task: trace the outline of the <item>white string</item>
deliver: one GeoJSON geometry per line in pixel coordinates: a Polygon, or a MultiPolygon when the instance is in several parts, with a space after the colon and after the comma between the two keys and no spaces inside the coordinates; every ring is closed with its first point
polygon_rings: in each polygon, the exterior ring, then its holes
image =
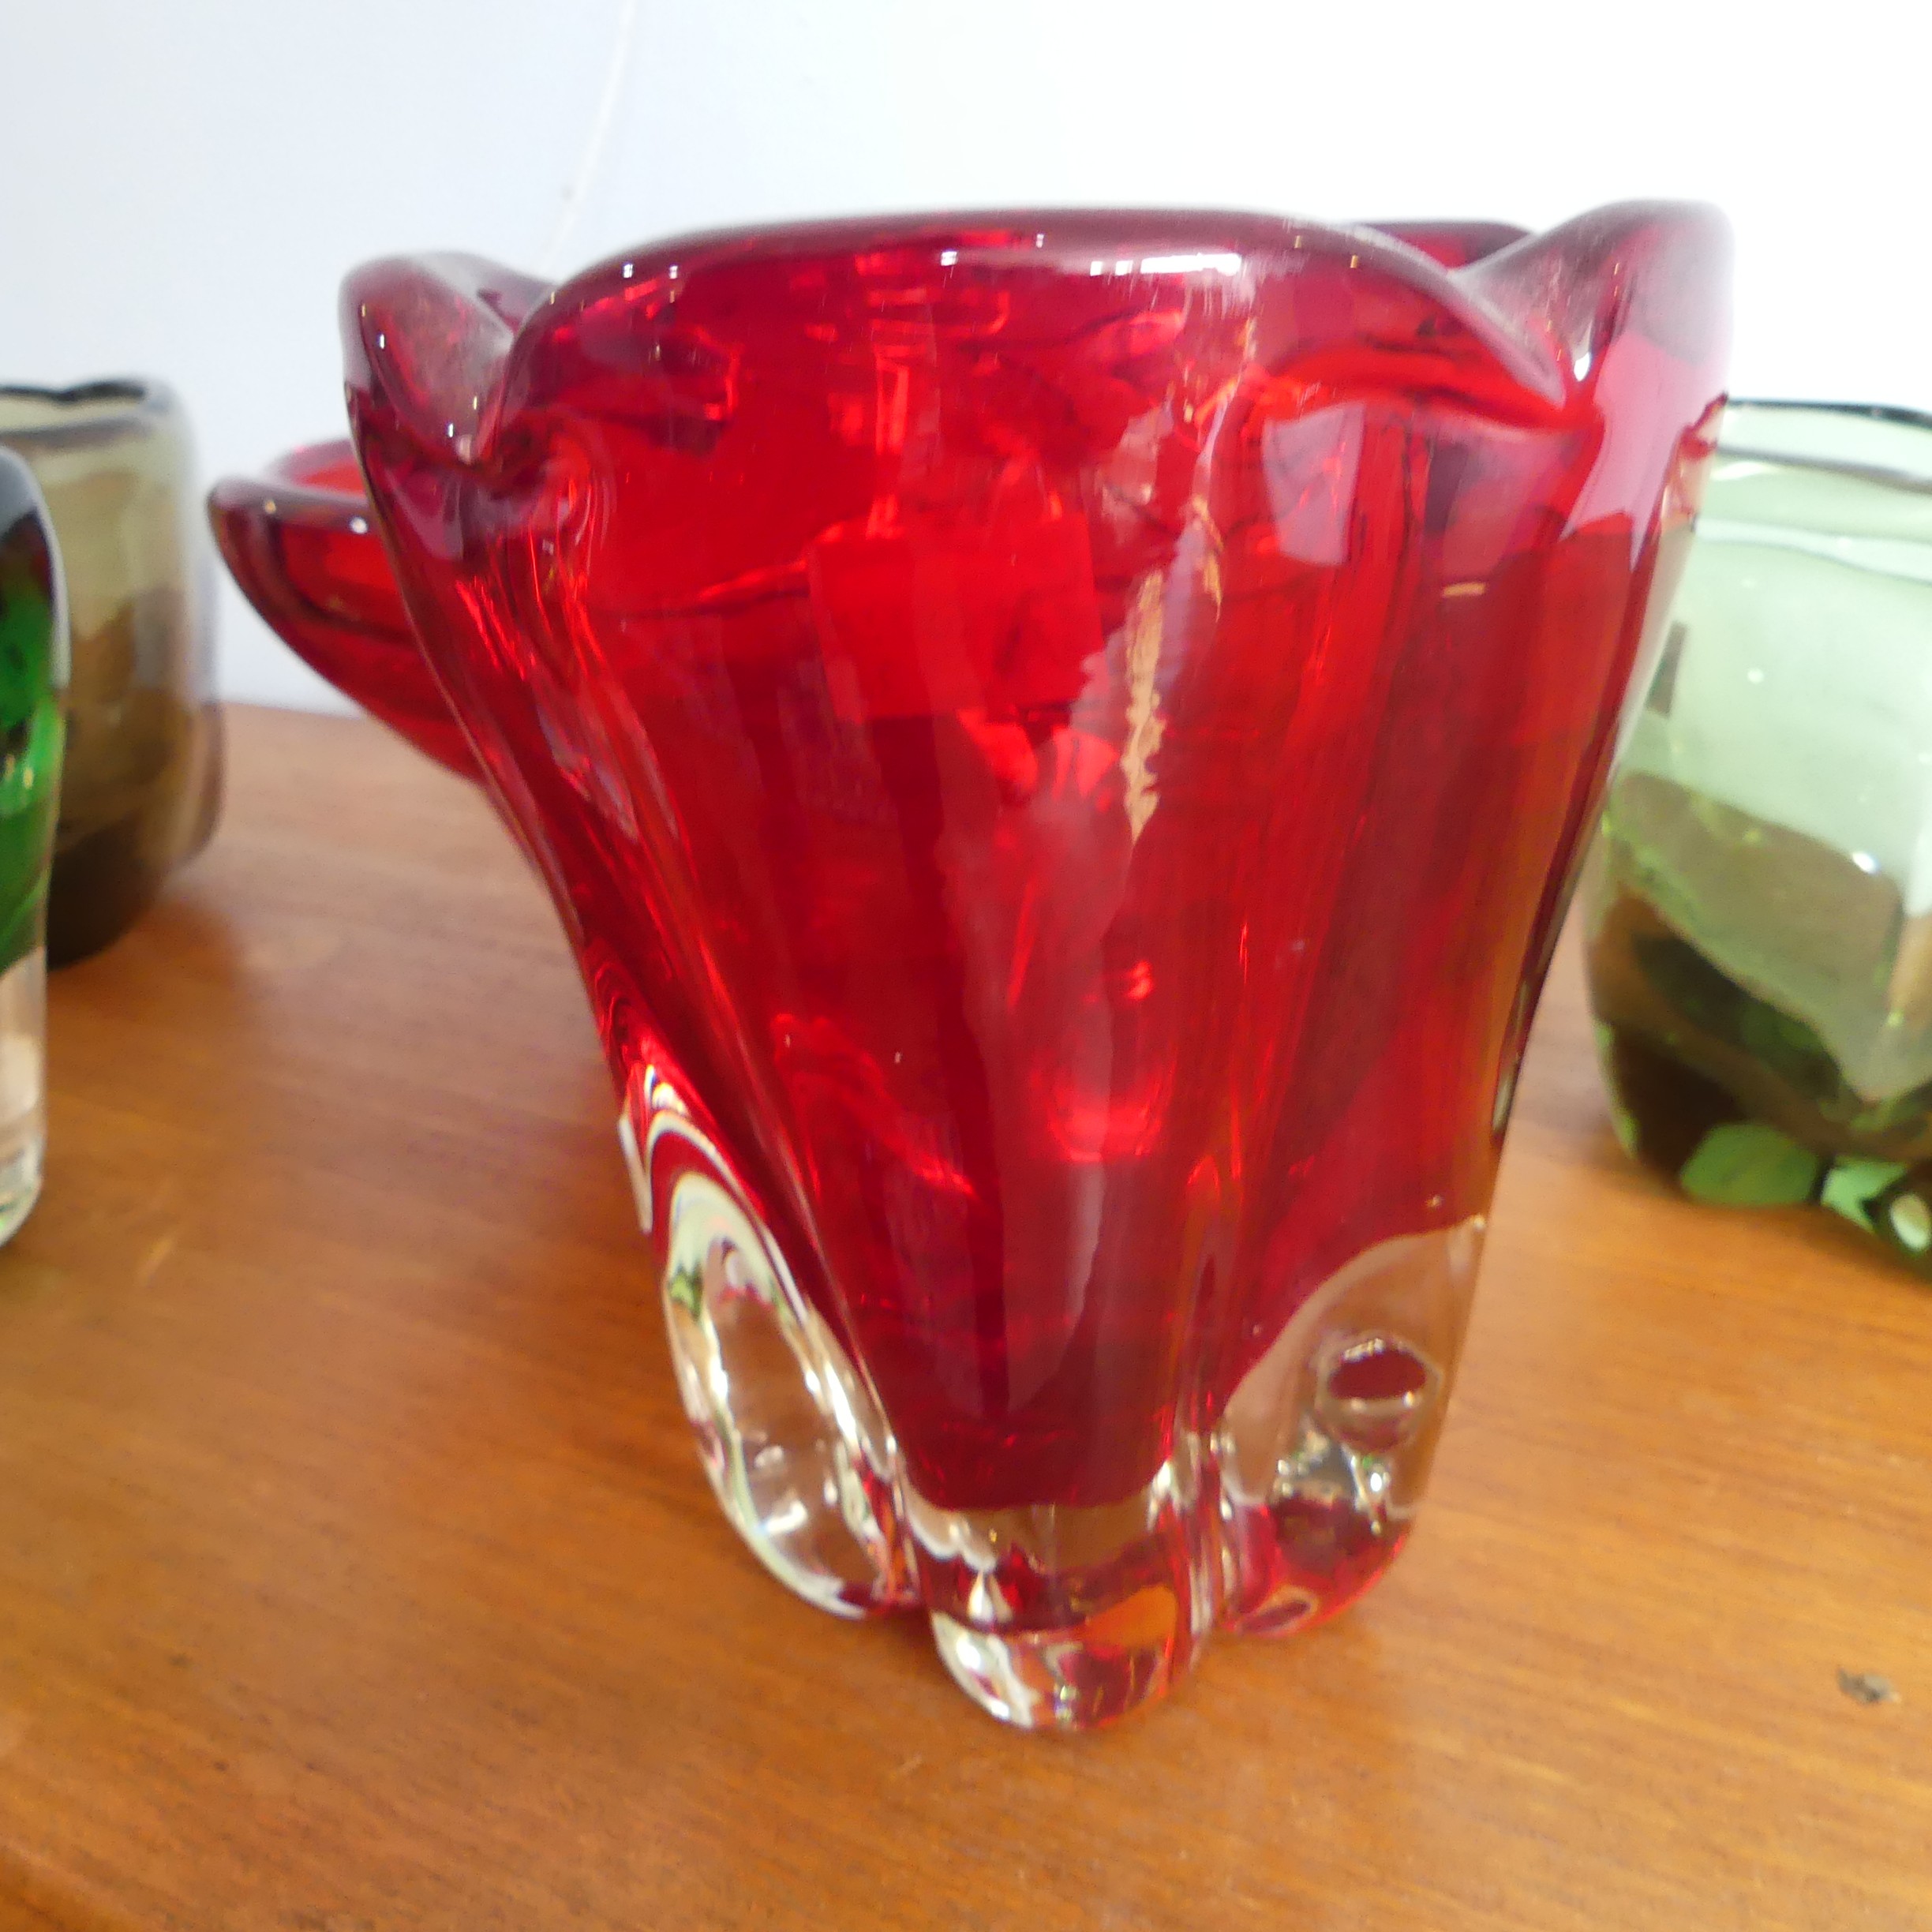
{"type": "Polygon", "coordinates": [[[556,226],[539,260],[540,273],[554,279],[564,271],[568,242],[605,159],[627,79],[640,0],[619,0],[605,80],[577,167],[566,188],[556,226]]]}

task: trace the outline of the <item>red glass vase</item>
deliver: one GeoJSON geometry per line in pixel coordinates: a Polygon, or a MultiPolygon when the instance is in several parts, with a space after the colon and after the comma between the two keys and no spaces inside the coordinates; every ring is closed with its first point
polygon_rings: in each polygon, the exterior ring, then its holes
{"type": "Polygon", "coordinates": [[[1025,1727],[1095,1724],[1160,1693],[1219,1629],[1282,1631],[1339,1610],[1383,1571],[1412,1526],[1453,1378],[1523,1037],[1635,672],[1657,638],[1709,445],[1725,329],[1725,236],[1708,211],[1652,204],[1604,210],[1537,238],[1468,226],[1339,229],[1226,214],[1020,213],[792,227],[639,249],[555,289],[465,257],[385,262],[352,277],[343,309],[358,471],[339,447],[215,493],[215,526],[243,586],[295,649],[434,756],[481,777],[553,892],[596,1009],[685,1402],[719,1499],[751,1548],[784,1582],[835,1612],[923,1608],[952,1674],[987,1709],[1025,1727]]]}

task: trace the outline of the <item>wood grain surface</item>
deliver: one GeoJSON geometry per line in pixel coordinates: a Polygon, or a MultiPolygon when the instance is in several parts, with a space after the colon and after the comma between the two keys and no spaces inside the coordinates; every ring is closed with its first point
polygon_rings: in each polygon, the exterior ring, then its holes
{"type": "Polygon", "coordinates": [[[743,1553],[711,1502],[679,1413],[585,1004],[546,906],[480,800],[365,723],[238,712],[226,829],[140,929],[53,986],[51,1167],[43,1204],[0,1261],[0,1925],[362,1932],[391,1928],[1194,1928],[1886,1932],[1932,1928],[1932,1296],[1818,1217],[1725,1214],[1676,1200],[1618,1155],[1595,1081],[1574,957],[1559,962],[1524,1084],[1466,1363],[1422,1524],[1387,1585],[1334,1626],[1279,1644],[1226,1642],[1174,1698],[1112,1733],[1067,1741],[1009,1734],[951,1687],[917,1623],[849,1627],[793,1601],[743,1553]],[[1840,1670],[1884,1676],[1898,1701],[1864,1705],[1840,1689],[1840,1670]]]}

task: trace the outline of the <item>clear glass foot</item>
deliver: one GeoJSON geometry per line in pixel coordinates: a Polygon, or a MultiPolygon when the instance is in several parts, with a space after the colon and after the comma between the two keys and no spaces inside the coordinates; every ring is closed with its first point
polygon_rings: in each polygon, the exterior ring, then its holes
{"type": "Polygon", "coordinates": [[[1310,1295],[1235,1390],[1212,1436],[1211,1455],[1219,1477],[1223,1598],[1219,1621],[1236,1631],[1274,1634],[1332,1613],[1357,1598],[1387,1567],[1412,1525],[1438,1437],[1474,1286],[1484,1226],[1480,1216],[1449,1229],[1383,1241],[1358,1256],[1310,1295]]]}
{"type": "Polygon", "coordinates": [[[1281,1634],[1339,1612],[1384,1573],[1410,1531],[1438,1436],[1473,1286],[1483,1224],[1474,1219],[1454,1229],[1385,1241],[1358,1257],[1306,1301],[1240,1386],[1205,1444],[1183,1442],[1144,1492],[1108,1507],[942,1512],[907,1492],[904,1520],[916,1544],[919,1587],[942,1661],[964,1690],[991,1714],[1023,1728],[1088,1728],[1111,1722],[1162,1694],[1193,1666],[1217,1627],[1248,1634],[1281,1634]]]}
{"type": "Polygon", "coordinates": [[[894,1447],[871,1391],[825,1321],[800,1294],[784,1259],[713,1140],[668,1082],[648,1071],[619,1129],[642,1222],[659,1252],[663,1305],[680,1391],[714,1491],[730,1520],[761,1562],[792,1589],[828,1612],[857,1617],[912,1602],[893,1492],[894,1447]]]}
{"type": "Polygon", "coordinates": [[[0,977],[0,1244],[12,1237],[27,1218],[38,1199],[42,1184],[46,1134],[45,1092],[45,958],[43,948],[36,946],[0,977]]]}
{"type": "Polygon", "coordinates": [[[1088,1729],[1113,1722],[1161,1694],[1191,1667],[1213,1627],[1218,1597],[1215,1552],[1195,1448],[1186,1443],[1141,1492],[1119,1504],[1088,1508],[1061,1505],[999,1511],[942,1511],[908,1496],[908,1521],[917,1544],[921,1590],[941,1660],[968,1695],[1001,1720],[1026,1729],[1088,1729]]]}
{"type": "Polygon", "coordinates": [[[1193,1666],[1217,1627],[1253,1634],[1285,1632],[1341,1610],[1383,1574],[1409,1533],[1440,1432],[1473,1287],[1482,1221],[1379,1243],[1336,1273],[1299,1307],[1204,1437],[1181,1434],[1168,1460],[1141,1490],[1113,1504],[945,1510],[913,1489],[871,1385],[822,1316],[801,1295],[782,1253],[701,1118],[668,1082],[647,1069],[619,1127],[642,1222],[659,1258],[665,1318],[680,1392],[713,1487],[729,1519],[765,1567],[806,1600],[846,1616],[916,1607],[927,1614],[940,1659],[966,1694],[991,1714],[1020,1728],[1080,1730],[1110,1724],[1160,1695],[1193,1666]]]}

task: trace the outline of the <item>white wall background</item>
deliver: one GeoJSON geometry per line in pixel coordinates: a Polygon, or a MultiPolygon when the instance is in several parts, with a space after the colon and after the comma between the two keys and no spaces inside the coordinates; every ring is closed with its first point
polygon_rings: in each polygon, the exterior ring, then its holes
{"type": "MultiPolygon", "coordinates": [[[[1619,0],[1565,8],[1542,0],[0,0],[0,380],[58,382],[129,370],[166,376],[185,396],[210,477],[341,430],[334,291],[345,270],[374,254],[456,246],[560,275],[625,244],[695,227],[863,210],[1063,203],[1234,205],[1328,218],[1484,215],[1540,227],[1608,199],[1664,194],[1711,200],[1730,214],[1739,244],[1734,392],[1880,399],[1932,409],[1932,6],[1868,0],[1619,0]]],[[[329,699],[230,590],[223,612],[224,684],[231,695],[300,704],[329,699]]]]}

